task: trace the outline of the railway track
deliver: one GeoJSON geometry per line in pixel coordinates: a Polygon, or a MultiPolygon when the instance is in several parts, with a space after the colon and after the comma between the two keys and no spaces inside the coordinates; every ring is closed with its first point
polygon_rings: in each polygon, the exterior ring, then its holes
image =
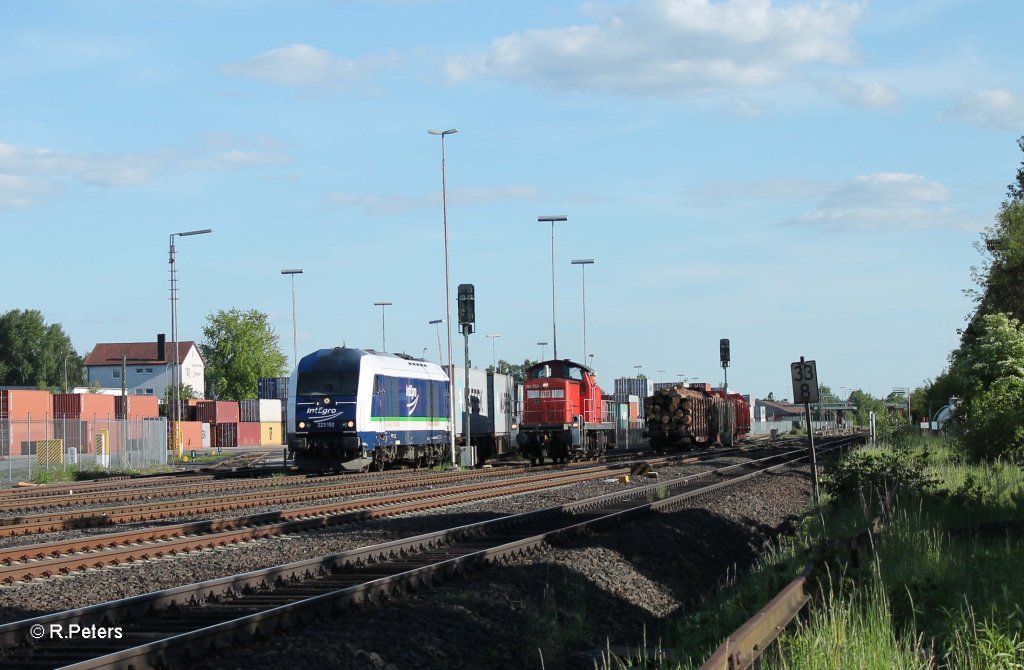
{"type": "Polygon", "coordinates": [[[52,614],[0,626],[0,660],[5,668],[52,667],[101,668],[187,667],[191,660],[205,655],[212,649],[255,635],[298,624],[306,618],[429,584],[435,580],[530,551],[552,538],[627,519],[654,510],[671,510],[686,500],[807,459],[806,450],[787,450],[756,461],[726,467],[535,512],[521,514],[327,556],[70,611],[52,614]],[[55,639],[47,634],[55,630],[69,631],[72,625],[88,628],[94,626],[121,633],[117,639],[55,639]]]}
{"type": "Polygon", "coordinates": [[[606,466],[552,471],[500,482],[487,481],[416,492],[404,491],[386,496],[343,501],[299,509],[222,519],[192,522],[0,549],[0,581],[5,583],[64,574],[80,570],[168,556],[297,532],[305,532],[321,528],[492,498],[530,492],[628,473],[630,468],[628,464],[620,467],[606,466]]]}

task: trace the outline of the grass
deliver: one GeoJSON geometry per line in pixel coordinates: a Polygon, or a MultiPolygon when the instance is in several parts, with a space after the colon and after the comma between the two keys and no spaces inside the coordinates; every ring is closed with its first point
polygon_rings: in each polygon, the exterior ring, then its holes
{"type": "Polygon", "coordinates": [[[874,544],[875,554],[859,570],[847,570],[835,562],[819,572],[819,591],[805,620],[790,626],[764,657],[764,667],[777,669],[888,668],[1024,669],[1024,551],[1024,468],[1009,462],[968,464],[953,444],[942,440],[903,438],[896,448],[862,449],[833,471],[834,478],[826,482],[822,508],[807,517],[798,535],[784,540],[742,579],[728,578],[702,605],[669,624],[668,646],[686,662],[667,664],[663,660],[606,658],[601,668],[697,668],[728,634],[732,633],[794,577],[823,541],[852,536],[875,513],[883,490],[896,492],[896,512],[874,544]]]}

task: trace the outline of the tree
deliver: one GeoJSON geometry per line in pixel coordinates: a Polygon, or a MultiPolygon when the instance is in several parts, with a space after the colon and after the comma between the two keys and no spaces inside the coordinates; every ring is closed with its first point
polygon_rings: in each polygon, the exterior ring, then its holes
{"type": "Polygon", "coordinates": [[[58,389],[63,389],[66,358],[67,382],[69,387],[83,383],[83,359],[75,351],[70,339],[60,324],[46,324],[40,310],[15,310],[0,315],[0,385],[58,389]]]}
{"type": "Polygon", "coordinates": [[[960,400],[954,415],[963,444],[970,454],[978,458],[1012,454],[1024,447],[1024,350],[1024,332],[1019,321],[1004,314],[989,314],[978,318],[976,336],[971,341],[964,343],[954,352],[949,374],[955,382],[960,400]]]}
{"type": "MultiPolygon", "coordinates": [[[[1024,202],[1024,161],[1022,161],[1020,166],[1017,171],[1016,176],[1016,180],[1008,185],[1007,198],[1009,202],[1024,202]]],[[[1018,146],[1024,153],[1024,135],[1017,139],[1018,146]]]]}
{"type": "Polygon", "coordinates": [[[280,349],[278,336],[269,324],[267,315],[257,310],[243,311],[233,307],[229,312],[221,310],[207,316],[207,324],[203,330],[205,341],[198,345],[206,363],[205,375],[208,386],[212,391],[207,396],[227,400],[236,400],[256,397],[259,377],[279,377],[285,375],[287,359],[280,349]]]}
{"type": "MultiPolygon", "coordinates": [[[[521,382],[525,380],[525,374],[527,369],[540,361],[533,361],[529,359],[525,359],[522,364],[516,364],[510,363],[500,358],[497,364],[497,373],[510,376],[517,381],[521,382]]],[[[489,366],[487,371],[493,371],[495,366],[489,366]]]]}

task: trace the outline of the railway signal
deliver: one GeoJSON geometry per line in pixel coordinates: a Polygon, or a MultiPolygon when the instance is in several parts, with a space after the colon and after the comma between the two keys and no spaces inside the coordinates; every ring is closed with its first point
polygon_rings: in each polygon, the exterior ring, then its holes
{"type": "MultiPolygon", "coordinates": [[[[463,411],[465,443],[466,448],[472,450],[471,435],[470,359],[469,352],[469,335],[474,332],[475,318],[475,289],[473,284],[460,284],[457,289],[458,305],[458,316],[465,343],[465,374],[464,407],[463,411]]],[[[471,455],[470,460],[475,463],[475,455],[471,455]]]]}

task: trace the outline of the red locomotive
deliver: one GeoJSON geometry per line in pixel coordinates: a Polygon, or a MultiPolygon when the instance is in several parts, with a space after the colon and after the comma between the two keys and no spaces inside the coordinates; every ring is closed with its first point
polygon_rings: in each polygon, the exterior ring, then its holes
{"type": "Polygon", "coordinates": [[[614,440],[614,421],[610,404],[604,398],[593,371],[588,367],[563,358],[537,363],[526,370],[521,422],[516,440],[523,454],[529,456],[532,464],[543,464],[547,456],[554,462],[565,462],[572,458],[601,456],[614,440]]]}

